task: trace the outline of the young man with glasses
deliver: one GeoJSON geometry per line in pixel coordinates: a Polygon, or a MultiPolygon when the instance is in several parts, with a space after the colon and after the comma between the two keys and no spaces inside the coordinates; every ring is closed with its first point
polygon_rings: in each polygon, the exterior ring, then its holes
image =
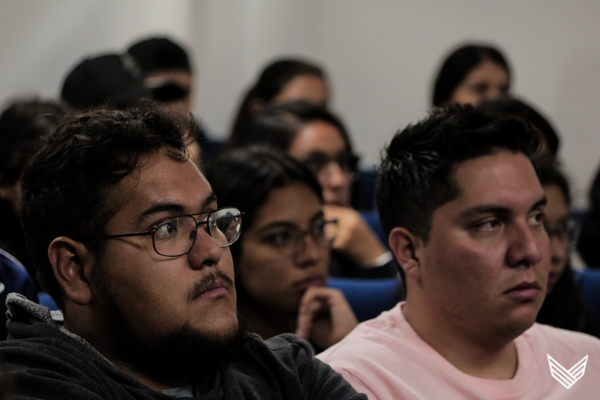
{"type": "Polygon", "coordinates": [[[529,158],[538,146],[538,140],[521,121],[496,119],[484,116],[469,106],[455,106],[434,110],[428,118],[399,132],[392,140],[379,171],[377,201],[381,224],[388,237],[391,249],[406,278],[407,299],[391,310],[360,325],[344,339],[319,356],[372,399],[596,399],[600,388],[596,366],[600,357],[600,341],[590,336],[536,324],[535,319],[546,294],[550,260],[549,239],[544,226],[544,214],[547,200],[529,158]]]}
{"type": "Polygon", "coordinates": [[[193,140],[194,120],[178,122],[148,105],[138,109],[89,111],[66,120],[49,138],[23,175],[21,207],[24,227],[41,286],[53,297],[63,313],[55,313],[15,295],[8,298],[10,339],[0,345],[0,356],[13,379],[19,398],[54,399],[163,399],[180,397],[232,399],[247,398],[363,398],[326,365],[314,359],[307,344],[292,336],[281,336],[268,343],[246,332],[237,316],[232,257],[227,247],[238,239],[242,214],[236,208],[220,208],[209,184],[185,152],[188,141],[193,140]]]}

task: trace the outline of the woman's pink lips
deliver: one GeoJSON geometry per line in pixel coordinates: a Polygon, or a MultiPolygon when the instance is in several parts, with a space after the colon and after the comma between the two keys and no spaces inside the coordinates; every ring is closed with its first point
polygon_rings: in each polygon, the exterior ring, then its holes
{"type": "Polygon", "coordinates": [[[311,287],[317,287],[324,286],[325,281],[326,280],[320,277],[311,277],[299,282],[295,284],[296,287],[302,290],[306,290],[311,287]]]}

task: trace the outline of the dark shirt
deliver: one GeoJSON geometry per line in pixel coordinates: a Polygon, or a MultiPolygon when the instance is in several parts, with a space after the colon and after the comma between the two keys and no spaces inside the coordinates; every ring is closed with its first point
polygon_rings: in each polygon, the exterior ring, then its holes
{"type": "MultiPolygon", "coordinates": [[[[82,400],[119,399],[173,399],[173,397],[147,387],[117,368],[81,338],[66,332],[52,318],[48,309],[25,300],[22,296],[10,295],[8,303],[10,312],[9,339],[0,344],[0,357],[16,388],[16,399],[75,399],[82,400]]],[[[250,334],[249,342],[245,352],[235,361],[194,382],[196,387],[204,388],[203,393],[193,398],[206,400],[229,399],[367,399],[365,395],[358,394],[342,377],[327,365],[315,358],[308,344],[296,336],[285,334],[264,342],[258,335],[250,334]]]]}

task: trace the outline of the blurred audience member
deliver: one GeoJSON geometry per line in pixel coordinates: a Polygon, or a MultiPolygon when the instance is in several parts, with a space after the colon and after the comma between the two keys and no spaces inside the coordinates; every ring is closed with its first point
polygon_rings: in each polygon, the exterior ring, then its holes
{"type": "Polygon", "coordinates": [[[207,170],[207,178],[220,202],[243,210],[244,234],[231,248],[234,263],[239,310],[249,323],[252,331],[267,339],[282,333],[294,333],[311,342],[319,349],[325,349],[340,340],[357,325],[357,321],[343,295],[340,291],[326,287],[330,248],[336,233],[337,221],[326,219],[323,210],[323,199],[320,186],[309,170],[292,158],[267,148],[247,147],[229,153],[212,164],[207,170]]]}
{"type": "Polygon", "coordinates": [[[326,107],[329,100],[329,91],[326,74],[321,67],[299,59],[279,59],[264,67],[257,80],[244,96],[234,120],[230,137],[233,142],[238,142],[239,138],[246,130],[253,116],[266,104],[302,100],[310,102],[319,106],[326,107]]]}
{"type": "Polygon", "coordinates": [[[41,139],[52,131],[60,120],[67,112],[67,106],[59,102],[32,98],[16,100],[9,103],[0,116],[0,220],[2,224],[0,231],[0,247],[13,255],[33,274],[31,260],[25,243],[25,239],[19,218],[19,183],[24,169],[29,159],[37,150],[41,139]]]}
{"type": "Polygon", "coordinates": [[[544,224],[550,240],[551,259],[548,283],[548,293],[537,317],[537,322],[546,324],[565,329],[583,332],[597,336],[600,333],[587,314],[578,288],[575,283],[570,263],[571,244],[574,237],[576,228],[569,216],[569,209],[571,200],[568,181],[562,173],[554,160],[543,158],[534,161],[534,166],[546,197],[547,201],[544,224]]]}
{"type": "Polygon", "coordinates": [[[560,141],[559,137],[549,120],[531,105],[520,99],[509,96],[503,96],[481,102],[478,107],[485,115],[502,118],[518,118],[531,124],[534,129],[541,135],[541,143],[537,154],[544,155],[548,155],[552,157],[556,157],[559,149],[560,141]]]}
{"type": "Polygon", "coordinates": [[[456,49],[446,57],[439,71],[434,84],[432,105],[438,107],[454,103],[478,105],[481,101],[505,95],[509,92],[511,83],[511,75],[510,68],[506,59],[498,49],[487,45],[467,44],[456,49]]]}
{"type": "Polygon", "coordinates": [[[147,96],[148,92],[143,85],[143,74],[136,61],[129,54],[106,54],[85,58],[76,64],[67,75],[62,85],[61,98],[72,107],[78,110],[107,106],[116,107],[125,107],[142,97],[147,96]]]}
{"type": "Polygon", "coordinates": [[[251,144],[266,145],[290,155],[308,167],[316,176],[321,186],[325,203],[325,211],[326,217],[339,220],[339,234],[334,242],[332,262],[330,272],[332,276],[363,277],[388,277],[397,275],[397,266],[384,245],[357,211],[351,208],[353,185],[358,174],[357,167],[358,158],[354,154],[348,133],[339,119],[326,109],[307,102],[290,102],[266,106],[257,113],[245,134],[232,139],[232,147],[239,147],[251,144]]]}
{"type": "Polygon", "coordinates": [[[600,268],[600,179],[600,169],[598,169],[589,190],[588,200],[589,202],[588,211],[582,221],[582,226],[577,245],[577,249],[581,257],[587,266],[591,268],[600,268]]]}
{"type": "MultiPolygon", "coordinates": [[[[194,69],[187,51],[184,47],[167,37],[150,37],[138,41],[129,47],[127,51],[137,62],[144,74],[144,85],[154,99],[167,105],[167,108],[178,113],[186,114],[193,110],[194,88],[195,80],[194,69]]],[[[208,163],[218,155],[222,143],[210,137],[203,124],[199,122],[200,129],[197,140],[202,150],[202,164],[208,163]]],[[[196,154],[191,154],[192,159],[197,159],[196,154]]],[[[192,153],[201,149],[192,149],[192,153]]]]}
{"type": "Polygon", "coordinates": [[[130,46],[127,51],[137,62],[144,74],[144,86],[149,89],[154,98],[158,101],[166,103],[175,111],[184,114],[188,113],[192,108],[194,78],[190,61],[186,50],[180,45],[165,37],[153,37],[141,40],[130,46]]]}

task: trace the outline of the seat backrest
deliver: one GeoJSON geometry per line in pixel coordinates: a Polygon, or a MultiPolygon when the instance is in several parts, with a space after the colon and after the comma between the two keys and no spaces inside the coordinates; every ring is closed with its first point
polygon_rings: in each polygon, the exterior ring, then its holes
{"type": "Polygon", "coordinates": [[[573,271],[575,281],[578,286],[587,311],[591,319],[600,327],[600,269],[588,269],[583,271],[573,271]]]}
{"type": "Polygon", "coordinates": [[[328,286],[342,291],[355,314],[357,318],[360,322],[377,317],[382,312],[391,309],[398,302],[400,293],[402,293],[402,281],[398,278],[372,279],[359,279],[331,277],[328,280],[328,286]]]}

